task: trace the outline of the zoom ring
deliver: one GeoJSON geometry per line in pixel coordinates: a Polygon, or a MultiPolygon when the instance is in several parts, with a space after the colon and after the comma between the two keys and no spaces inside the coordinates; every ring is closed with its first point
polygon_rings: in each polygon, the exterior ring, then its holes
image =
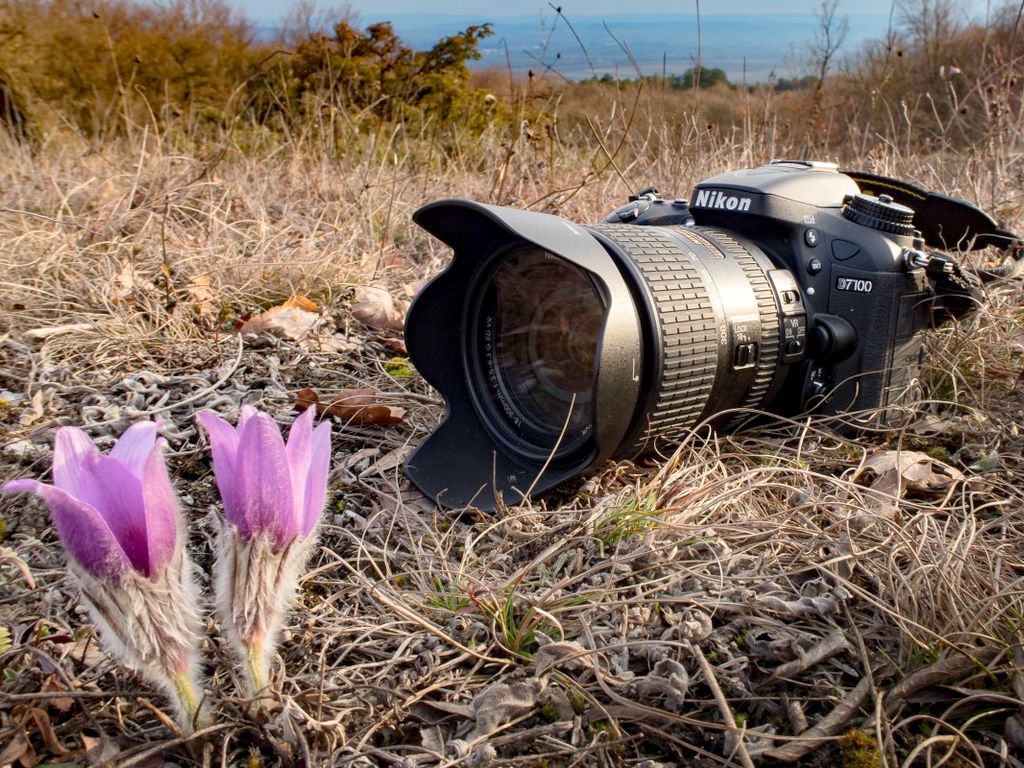
{"type": "Polygon", "coordinates": [[[700,233],[710,239],[724,251],[733,257],[741,267],[755,295],[761,323],[761,340],[755,379],[742,406],[747,409],[761,409],[765,404],[765,398],[776,373],[776,363],[779,357],[780,342],[779,313],[774,292],[766,276],[765,268],[758,264],[748,250],[732,237],[722,231],[697,228],[700,233]]]}
{"type": "Polygon", "coordinates": [[[659,380],[652,383],[658,395],[634,448],[639,449],[653,437],[667,437],[693,426],[703,413],[710,399],[718,362],[718,326],[707,288],[689,256],[674,241],[658,230],[634,225],[600,225],[591,228],[612,240],[631,260],[649,291],[661,331],[662,361],[659,380]]]}

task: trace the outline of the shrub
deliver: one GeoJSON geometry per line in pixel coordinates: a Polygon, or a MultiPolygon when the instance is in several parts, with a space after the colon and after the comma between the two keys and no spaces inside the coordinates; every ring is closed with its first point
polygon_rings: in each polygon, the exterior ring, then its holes
{"type": "Polygon", "coordinates": [[[221,0],[171,0],[163,4],[137,4],[122,0],[98,0],[88,11],[72,0],[7,0],[4,7],[10,31],[0,43],[0,65],[7,68],[14,86],[23,91],[37,117],[46,109],[89,136],[109,135],[157,119],[162,125],[169,117],[187,115],[192,119],[223,110],[237,84],[243,80],[253,48],[251,29],[221,0]]]}
{"type": "Polygon", "coordinates": [[[462,32],[443,38],[430,50],[417,52],[404,45],[389,22],[376,23],[361,31],[344,19],[337,23],[330,35],[314,31],[296,41],[294,51],[256,78],[251,87],[253,113],[257,121],[281,120],[293,126],[310,120],[325,110],[337,110],[361,120],[369,117],[382,122],[410,122],[422,124],[430,120],[449,121],[482,129],[487,122],[484,95],[470,86],[466,61],[479,58],[478,43],[491,34],[491,25],[471,26],[462,32]]]}

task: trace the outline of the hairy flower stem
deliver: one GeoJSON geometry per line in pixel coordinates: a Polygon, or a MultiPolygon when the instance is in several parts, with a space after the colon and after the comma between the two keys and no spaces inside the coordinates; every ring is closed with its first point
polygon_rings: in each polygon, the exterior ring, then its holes
{"type": "Polygon", "coordinates": [[[182,726],[186,733],[191,733],[195,727],[203,727],[199,712],[200,706],[200,700],[194,683],[185,672],[172,678],[171,682],[182,717],[182,726]]]}
{"type": "Polygon", "coordinates": [[[218,538],[218,557],[215,565],[216,585],[216,606],[227,637],[244,669],[248,695],[256,698],[268,685],[270,664],[287,610],[294,598],[299,574],[309,555],[315,538],[291,541],[283,550],[275,551],[273,541],[264,535],[244,541],[240,536],[237,527],[223,520],[218,520],[221,529],[218,538]]]}
{"type": "Polygon", "coordinates": [[[175,706],[177,719],[184,732],[191,732],[200,707],[198,651],[200,624],[191,563],[182,547],[178,547],[159,575],[154,580],[130,571],[118,584],[98,579],[72,562],[69,569],[77,582],[82,599],[105,647],[112,656],[164,690],[175,706]]]}
{"type": "Polygon", "coordinates": [[[246,655],[249,691],[251,695],[256,696],[267,686],[268,673],[263,642],[257,641],[246,647],[246,655]]]}
{"type": "Polygon", "coordinates": [[[316,409],[309,409],[294,421],[286,443],[274,419],[250,406],[243,406],[237,429],[209,411],[198,413],[196,418],[209,435],[217,484],[224,504],[224,517],[217,516],[217,557],[214,565],[216,606],[223,631],[245,673],[248,694],[255,698],[268,686],[270,664],[287,611],[294,602],[299,577],[316,542],[316,529],[324,505],[331,458],[330,421],[314,426],[316,409]]]}

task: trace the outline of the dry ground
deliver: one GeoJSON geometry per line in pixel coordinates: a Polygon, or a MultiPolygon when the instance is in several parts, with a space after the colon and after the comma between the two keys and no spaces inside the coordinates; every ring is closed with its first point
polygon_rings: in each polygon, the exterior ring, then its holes
{"type": "MultiPolygon", "coordinates": [[[[271,691],[260,708],[238,696],[235,671],[212,618],[205,653],[211,726],[187,740],[165,716],[166,701],[99,651],[64,571],[61,550],[41,505],[23,496],[1,498],[0,626],[11,634],[0,657],[0,764],[221,765],[686,765],[1024,766],[1024,435],[1024,289],[1019,281],[996,286],[978,314],[934,339],[926,397],[898,417],[902,428],[845,439],[813,420],[770,424],[723,437],[698,431],[672,455],[616,465],[531,505],[492,515],[440,512],[409,488],[394,460],[441,418],[441,402],[400,359],[397,334],[364,327],[349,314],[354,286],[376,282],[402,298],[411,284],[443,266],[447,253],[408,222],[418,204],[449,195],[555,210],[579,221],[594,221],[628,193],[594,148],[553,153],[540,146],[425,149],[383,133],[336,161],[291,149],[256,160],[232,153],[175,154],[169,137],[140,136],[125,147],[48,146],[35,153],[11,146],[0,169],[0,478],[46,475],[55,427],[75,423],[106,443],[136,418],[162,417],[195,558],[209,571],[211,516],[217,508],[207,450],[191,418],[202,407],[233,418],[241,403],[255,403],[288,423],[297,390],[366,386],[407,411],[404,423],[389,427],[335,424],[334,466],[320,543],[281,645],[271,691]],[[297,294],[316,302],[321,324],[301,340],[233,333],[235,321],[297,294]],[[924,452],[936,463],[882,492],[889,458],[924,452]]],[[[972,155],[903,159],[882,148],[861,163],[997,207],[1020,228],[1021,167],[972,155]]],[[[709,144],[626,164],[624,175],[684,192],[703,175],[764,160],[736,147],[709,144]]]]}

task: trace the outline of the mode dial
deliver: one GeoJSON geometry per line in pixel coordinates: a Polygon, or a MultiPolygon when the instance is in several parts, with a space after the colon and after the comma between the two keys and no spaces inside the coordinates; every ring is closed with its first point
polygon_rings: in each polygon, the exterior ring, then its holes
{"type": "Polygon", "coordinates": [[[896,202],[888,195],[882,194],[877,197],[859,193],[846,196],[842,212],[843,217],[856,223],[884,232],[899,235],[913,236],[915,231],[913,225],[914,210],[896,202]]]}

